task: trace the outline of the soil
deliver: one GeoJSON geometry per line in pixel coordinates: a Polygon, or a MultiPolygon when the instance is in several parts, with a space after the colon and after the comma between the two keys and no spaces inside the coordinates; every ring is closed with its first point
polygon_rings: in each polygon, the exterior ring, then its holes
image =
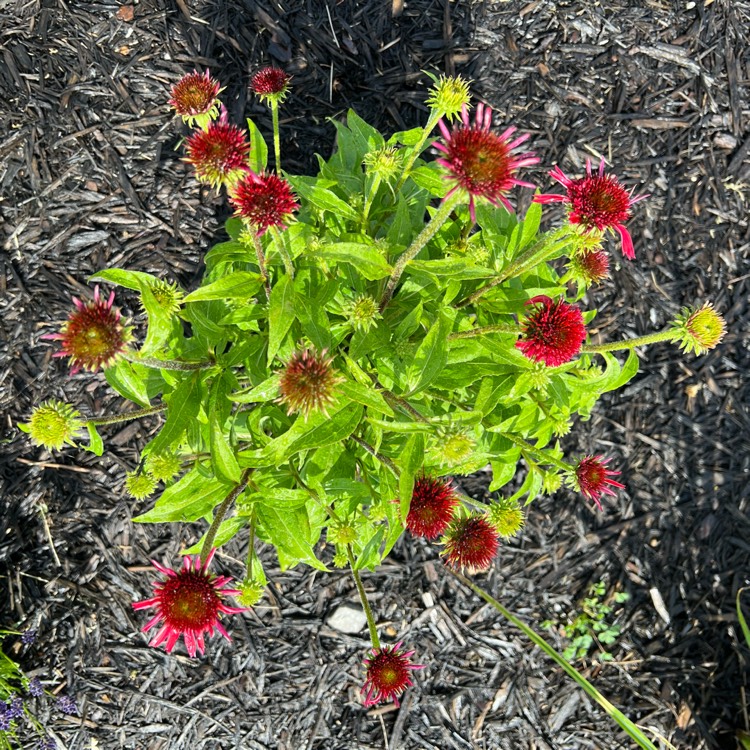
{"type": "MultiPolygon", "coordinates": [[[[288,171],[309,173],[333,147],[332,123],[350,107],[385,132],[425,122],[426,70],[470,77],[475,94],[496,110],[496,118],[529,133],[543,165],[576,174],[602,156],[625,184],[649,195],[630,220],[637,260],[623,260],[613,239],[613,278],[590,293],[586,303],[599,309],[594,336],[639,335],[665,326],[684,305],[710,299],[727,319],[729,333],[718,348],[700,359],[665,345],[641,350],[641,373],[625,389],[600,401],[592,418],[563,439],[567,454],[607,454],[628,486],[597,512],[568,489],[532,504],[523,534],[503,548],[482,584],[531,626],[553,621],[548,637],[561,649],[567,644],[558,627],[576,616],[593,582],[630,596],[614,610],[622,630],[605,664],[592,657],[576,663],[604,694],[653,736],[682,749],[736,748],[735,730],[747,728],[748,651],[736,621],[735,596],[750,574],[748,365],[750,110],[748,103],[750,3],[745,0],[511,2],[260,0],[153,0],[121,4],[96,0],[1,0],[0,7],[0,400],[3,433],[0,466],[0,627],[36,626],[40,639],[18,657],[51,691],[75,695],[81,716],[63,716],[38,708],[62,748],[313,750],[460,748],[610,749],[633,746],[614,723],[516,630],[446,573],[433,547],[402,539],[379,572],[365,577],[384,636],[409,643],[426,666],[400,704],[365,710],[359,696],[366,634],[345,635],[326,624],[338,604],[357,601],[352,580],[342,571],[280,570],[270,550],[262,551],[272,580],[268,596],[252,612],[231,618],[232,644],[216,637],[201,660],[149,648],[131,604],[150,592],[150,558],[173,563],[202,527],[133,525],[131,519],[145,508],[123,492],[123,479],[157,422],[144,421],[108,431],[105,459],[70,448],[53,454],[31,446],[15,427],[44,398],[63,398],[93,415],[118,407],[102,376],[71,376],[39,335],[55,328],[94,271],[111,265],[156,273],[190,288],[200,280],[202,254],[219,237],[227,209],[223,198],[198,187],[176,149],[184,132],[165,106],[169,88],[186,70],[208,67],[222,82],[231,119],[251,116],[268,132],[266,111],[248,93],[249,76],[262,64],[280,65],[294,75],[293,92],[282,112],[282,147],[288,171]]],[[[228,574],[241,575],[245,540],[224,547],[219,561],[228,574]]],[[[468,493],[485,494],[486,475],[459,479],[468,493]]],[[[534,178],[543,189],[553,187],[541,166],[534,178]]],[[[121,296],[125,314],[136,315],[135,299],[121,296]]]]}

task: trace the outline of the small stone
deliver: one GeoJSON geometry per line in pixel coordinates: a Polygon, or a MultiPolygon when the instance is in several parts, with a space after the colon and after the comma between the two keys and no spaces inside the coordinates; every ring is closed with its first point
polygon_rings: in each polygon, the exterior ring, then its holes
{"type": "Polygon", "coordinates": [[[738,143],[737,139],[732,134],[726,133],[718,133],[713,137],[713,142],[716,147],[729,150],[733,150],[737,147],[738,143]]]}
{"type": "Polygon", "coordinates": [[[360,606],[349,603],[344,603],[336,608],[327,620],[327,624],[332,628],[340,632],[350,634],[355,634],[361,632],[366,625],[367,620],[363,610],[360,606]]]}

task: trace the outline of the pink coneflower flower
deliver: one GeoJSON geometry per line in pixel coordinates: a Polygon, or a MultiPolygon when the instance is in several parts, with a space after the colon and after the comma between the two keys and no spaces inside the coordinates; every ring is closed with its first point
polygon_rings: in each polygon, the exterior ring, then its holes
{"type": "Polygon", "coordinates": [[[153,566],[168,578],[153,584],[155,594],[151,599],[131,604],[135,610],[156,608],[156,615],[141,629],[145,633],[158,623],[162,625],[148,645],[156,647],[165,642],[166,651],[170,654],[182,634],[189,655],[193,658],[198,650],[202,655],[205,651],[204,634],[213,635],[215,629],[231,642],[230,637],[220,621],[221,613],[233,614],[245,611],[244,608],[230,607],[223,603],[223,597],[239,595],[240,590],[224,588],[233,580],[226,576],[215,577],[207,572],[216,550],[212,548],[203,565],[199,555],[184,557],[182,569],[176,571],[161,565],[152,559],[153,566]]]}
{"type": "Polygon", "coordinates": [[[76,308],[63,325],[59,333],[53,334],[45,334],[41,338],[51,340],[59,340],[62,344],[61,350],[52,356],[70,358],[71,375],[82,369],[93,372],[101,368],[105,369],[111,365],[125,349],[131,335],[131,329],[123,323],[119,309],[113,308],[114,290],[105,302],[100,296],[99,287],[95,286],[93,301],[85,303],[73,296],[73,302],[76,308]]]}
{"type": "Polygon", "coordinates": [[[485,517],[477,515],[473,515],[453,521],[446,532],[443,553],[446,564],[456,569],[465,568],[477,571],[487,570],[496,553],[499,546],[499,540],[497,532],[485,517]]]}
{"type": "Polygon", "coordinates": [[[435,477],[420,476],[416,478],[408,514],[406,520],[406,526],[413,535],[431,539],[438,537],[445,531],[452,519],[459,500],[449,482],[435,477]]]}
{"type": "Polygon", "coordinates": [[[219,119],[208,124],[205,130],[197,130],[186,140],[186,148],[188,155],[184,160],[194,166],[197,180],[217,188],[222,184],[228,186],[234,183],[250,169],[247,163],[250,150],[250,145],[243,130],[227,121],[227,111],[222,107],[219,119]]]}
{"type": "Polygon", "coordinates": [[[251,87],[254,93],[264,100],[270,102],[274,100],[278,102],[282,101],[288,92],[291,78],[284,70],[274,67],[266,67],[254,74],[251,80],[251,87]]]}
{"type": "Polygon", "coordinates": [[[294,353],[281,374],[279,384],[280,397],[278,401],[288,406],[288,414],[300,413],[306,418],[314,411],[326,412],[326,408],[334,402],[336,387],[343,379],[332,366],[332,359],[326,356],[326,351],[318,352],[313,349],[306,349],[294,353]]]}
{"type": "Polygon", "coordinates": [[[585,177],[575,180],[568,178],[557,165],[549,174],[567,190],[567,195],[543,194],[534,196],[533,201],[539,203],[564,202],[570,205],[569,221],[573,224],[579,224],[588,231],[595,229],[602,231],[609,229],[615,229],[621,237],[623,254],[629,259],[634,259],[635,255],[631,236],[623,224],[631,216],[631,208],[635,203],[648,197],[647,195],[634,196],[632,190],[628,192],[619,182],[615,176],[604,175],[605,160],[601,159],[598,174],[592,175],[591,160],[587,160],[585,177]]]}
{"type": "Polygon", "coordinates": [[[286,223],[299,206],[288,182],[274,174],[247,172],[229,191],[229,199],[235,210],[235,216],[242,218],[255,227],[257,234],[261,235],[271,226],[285,227],[286,223]]]}
{"type": "Polygon", "coordinates": [[[547,296],[539,295],[529,300],[526,304],[535,306],[532,312],[527,315],[522,323],[522,337],[516,343],[516,347],[529,359],[542,362],[549,367],[556,367],[573,359],[579,352],[586,337],[586,331],[582,314],[579,308],[566,302],[562,298],[555,302],[547,296]]]}
{"type": "Polygon", "coordinates": [[[401,652],[402,641],[392,646],[386,646],[370,650],[369,658],[364,661],[366,668],[366,678],[362,690],[364,697],[364,706],[369,707],[385,701],[393,700],[396,706],[400,705],[398,699],[408,687],[413,684],[410,677],[410,671],[422,669],[426,666],[412,663],[409,657],[413,655],[414,651],[401,652]]]}
{"type": "Polygon", "coordinates": [[[601,456],[584,456],[578,463],[574,471],[573,482],[575,487],[588,498],[594,501],[599,510],[603,509],[600,500],[603,495],[616,495],[611,487],[623,489],[624,485],[610,478],[618,475],[622,472],[607,470],[606,465],[611,459],[605,459],[601,456]]]}
{"type": "Polygon", "coordinates": [[[463,104],[461,112],[462,121],[450,131],[442,118],[439,123],[444,143],[437,141],[432,145],[446,155],[436,161],[448,170],[447,178],[456,184],[445,197],[460,189],[468,192],[471,219],[475,222],[475,198],[484,198],[494,205],[502,204],[512,213],[513,209],[505,195],[513,186],[518,185],[534,188],[532,184],[517,179],[516,174],[519,168],[538,163],[539,159],[531,153],[513,154],[512,150],[528,139],[528,133],[511,140],[517,128],[509,127],[500,135],[491,132],[492,110],[479,102],[476,111],[474,125],[470,123],[468,108],[463,104]]]}
{"type": "Polygon", "coordinates": [[[175,110],[176,114],[181,117],[185,123],[204,125],[217,115],[219,103],[217,97],[221,90],[219,82],[212,78],[208,70],[202,74],[195,71],[182,77],[171,89],[171,98],[167,101],[175,110]]]}

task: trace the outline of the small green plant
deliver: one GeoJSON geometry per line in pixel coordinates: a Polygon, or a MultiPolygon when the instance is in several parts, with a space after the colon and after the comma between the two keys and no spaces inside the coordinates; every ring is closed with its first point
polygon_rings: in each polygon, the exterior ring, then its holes
{"type": "MultiPolygon", "coordinates": [[[[569,661],[586,658],[594,648],[598,648],[597,658],[601,661],[612,661],[613,655],[603,647],[616,643],[621,631],[620,625],[609,622],[615,604],[621,604],[629,599],[629,593],[617,592],[610,597],[606,597],[606,585],[602,580],[590,586],[588,596],[581,603],[581,611],[571,623],[562,627],[562,635],[572,640],[563,652],[563,657],[569,661]]],[[[548,629],[554,627],[554,622],[548,620],[541,625],[548,629]]]]}

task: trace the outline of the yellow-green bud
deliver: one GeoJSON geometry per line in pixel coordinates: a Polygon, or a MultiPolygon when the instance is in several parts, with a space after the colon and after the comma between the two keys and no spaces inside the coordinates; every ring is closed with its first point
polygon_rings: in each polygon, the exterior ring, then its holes
{"type": "Polygon", "coordinates": [[[430,91],[426,102],[429,107],[436,110],[450,121],[460,114],[463,106],[468,106],[471,96],[468,81],[459,76],[448,77],[441,76],[430,91]]]}
{"type": "Polygon", "coordinates": [[[181,459],[175,454],[170,452],[160,454],[149,454],[146,458],[145,468],[147,472],[153,476],[158,481],[169,481],[180,472],[182,465],[181,459]]]}
{"type": "Polygon", "coordinates": [[[178,312],[181,307],[184,296],[183,290],[175,283],[161,280],[156,280],[149,288],[149,290],[162,310],[169,314],[174,314],[178,312]]]}
{"type": "Polygon", "coordinates": [[[347,567],[348,563],[348,556],[345,547],[341,546],[337,546],[336,552],[333,559],[333,563],[334,567],[339,568],[343,568],[347,567]]]}
{"type": "Polygon", "coordinates": [[[245,607],[251,607],[256,605],[261,599],[264,593],[265,588],[259,581],[247,578],[245,578],[239,586],[240,593],[237,597],[238,602],[245,607]]]}
{"type": "Polygon", "coordinates": [[[546,471],[543,475],[542,489],[545,494],[552,495],[561,487],[563,479],[562,475],[554,471],[546,471]]]}
{"type": "Polygon", "coordinates": [[[350,303],[346,310],[346,314],[351,325],[358,330],[365,332],[369,330],[381,316],[377,302],[371,295],[362,294],[350,303]]]}
{"type": "Polygon", "coordinates": [[[144,471],[139,472],[135,471],[126,475],[125,486],[126,491],[134,498],[140,500],[152,495],[156,488],[157,482],[153,476],[144,471]]]}
{"type": "Polygon", "coordinates": [[[723,318],[713,307],[712,303],[706,302],[699,308],[684,308],[672,326],[681,337],[680,347],[687,353],[695,352],[696,355],[701,355],[716,347],[726,333],[726,324],[723,318]]]}
{"type": "Polygon", "coordinates": [[[20,423],[19,428],[30,435],[31,441],[48,449],[61,449],[64,444],[75,445],[73,438],[84,426],[84,422],[80,418],[80,413],[68,404],[54,399],[44,402],[33,410],[28,423],[20,423]]]}
{"type": "Polygon", "coordinates": [[[450,467],[454,467],[470,458],[476,447],[476,441],[466,429],[448,428],[439,431],[432,444],[430,452],[442,463],[450,467]]]}
{"type": "Polygon", "coordinates": [[[368,152],[364,157],[363,164],[368,175],[379,177],[382,181],[386,182],[393,178],[401,171],[402,165],[402,158],[400,153],[397,148],[385,146],[376,150],[368,152]]]}
{"type": "Polygon", "coordinates": [[[357,532],[354,526],[350,524],[340,524],[328,528],[328,540],[338,545],[346,545],[355,542],[357,538],[357,532]]]}
{"type": "Polygon", "coordinates": [[[495,529],[499,536],[507,538],[515,535],[523,526],[525,521],[524,512],[516,502],[511,502],[504,500],[493,504],[488,509],[486,513],[488,521],[495,529]]]}

